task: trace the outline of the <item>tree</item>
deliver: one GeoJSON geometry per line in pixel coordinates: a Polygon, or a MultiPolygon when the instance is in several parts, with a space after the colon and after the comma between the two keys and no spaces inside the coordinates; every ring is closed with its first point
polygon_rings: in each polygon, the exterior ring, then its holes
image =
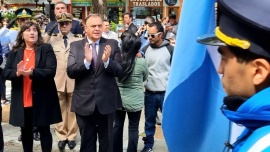
{"type": "Polygon", "coordinates": [[[97,14],[101,14],[103,18],[103,19],[107,20],[107,0],[92,0],[93,9],[93,13],[97,14]]]}

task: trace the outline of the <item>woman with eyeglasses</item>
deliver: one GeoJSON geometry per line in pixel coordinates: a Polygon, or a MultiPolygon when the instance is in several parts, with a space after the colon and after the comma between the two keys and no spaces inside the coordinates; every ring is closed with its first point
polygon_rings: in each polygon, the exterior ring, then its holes
{"type": "Polygon", "coordinates": [[[5,79],[10,80],[12,88],[11,93],[10,122],[11,125],[21,127],[22,143],[24,152],[33,152],[33,134],[32,132],[33,126],[37,127],[40,133],[41,148],[43,152],[51,152],[52,148],[52,136],[50,130],[50,125],[62,121],[60,108],[54,78],[56,71],[56,58],[52,46],[49,44],[43,43],[39,26],[36,23],[29,21],[22,26],[19,32],[14,46],[8,57],[6,65],[5,64],[4,75],[5,79]]]}
{"type": "Polygon", "coordinates": [[[127,152],[137,152],[137,148],[138,142],[139,126],[141,111],[144,105],[144,88],[143,82],[147,79],[148,75],[148,67],[145,59],[136,57],[141,45],[140,39],[133,33],[126,31],[121,36],[122,44],[121,48],[122,54],[122,60],[123,76],[118,79],[118,85],[120,92],[123,105],[122,109],[117,110],[115,114],[115,121],[113,131],[113,151],[118,152],[123,151],[123,130],[125,119],[127,113],[129,121],[128,132],[129,136],[128,143],[127,152]]]}

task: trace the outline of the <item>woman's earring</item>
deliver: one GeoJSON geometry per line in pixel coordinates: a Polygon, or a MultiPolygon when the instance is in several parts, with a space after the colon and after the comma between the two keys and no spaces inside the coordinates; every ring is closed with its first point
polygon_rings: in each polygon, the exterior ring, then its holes
{"type": "Polygon", "coordinates": [[[23,40],[24,40],[23,36],[22,39],[23,40]]]}

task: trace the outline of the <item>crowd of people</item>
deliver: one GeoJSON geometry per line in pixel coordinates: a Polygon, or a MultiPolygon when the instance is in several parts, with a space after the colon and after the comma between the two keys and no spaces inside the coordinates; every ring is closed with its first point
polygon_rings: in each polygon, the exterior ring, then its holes
{"type": "MultiPolygon", "coordinates": [[[[72,15],[68,13],[66,4],[61,1],[55,4],[55,21],[49,21],[44,14],[37,14],[33,16],[33,12],[27,8],[20,8],[15,11],[16,17],[11,20],[3,19],[3,26],[0,30],[1,40],[1,63],[2,61],[0,88],[3,104],[9,102],[5,97],[5,80],[11,81],[12,92],[11,90],[10,124],[21,128],[21,134],[17,139],[22,142],[23,151],[30,152],[33,148],[33,140],[40,140],[42,151],[48,152],[52,151],[52,135],[50,131],[50,125],[55,124],[55,132],[58,139],[58,146],[61,151],[67,146],[72,150],[76,145],[76,138],[79,132],[81,136],[80,152],[88,152],[97,150],[107,152],[111,151],[118,152],[123,151],[123,130],[126,113],[129,118],[129,135],[128,152],[137,151],[139,135],[138,130],[142,109],[145,108],[146,119],[145,126],[146,137],[144,138],[145,146],[142,152],[151,152],[153,148],[157,112],[159,108],[162,112],[162,106],[168,79],[173,47],[164,37],[166,30],[165,25],[149,16],[145,20],[145,24],[138,29],[132,22],[132,13],[124,13],[124,22],[127,26],[120,39],[116,33],[110,30],[110,23],[97,14],[89,14],[84,24],[74,19],[72,15]],[[99,142],[99,148],[96,147],[97,138],[99,142]],[[14,28],[15,23],[19,26],[14,28]]],[[[0,148],[4,151],[2,131],[0,129],[0,148]]]]}
{"type": "MultiPolygon", "coordinates": [[[[80,152],[96,152],[98,148],[100,152],[123,152],[123,132],[125,117],[128,116],[128,152],[138,152],[138,128],[142,110],[145,112],[145,132],[143,152],[153,152],[156,120],[158,110],[162,112],[165,93],[170,72],[175,40],[177,34],[178,22],[174,13],[156,22],[151,16],[146,17],[143,27],[136,27],[132,22],[133,17],[131,13],[124,13],[123,17],[125,25],[120,40],[109,28],[109,22],[105,20],[98,14],[89,14],[85,20],[85,24],[78,23],[68,11],[65,2],[60,1],[55,4],[55,15],[56,21],[49,21],[46,25],[38,21],[31,21],[32,11],[26,8],[15,10],[16,18],[10,21],[4,20],[5,25],[0,30],[0,62],[5,64],[1,69],[0,86],[1,99],[6,103],[4,81],[10,79],[12,89],[11,96],[10,117],[9,124],[21,128],[21,138],[23,150],[27,152],[33,152],[33,141],[38,133],[43,152],[52,152],[52,135],[50,131],[50,125],[55,124],[55,131],[58,138],[58,146],[61,151],[67,146],[72,150],[76,145],[76,137],[79,132],[81,136],[80,152]],[[12,29],[14,24],[18,25],[18,29],[12,29]]],[[[222,74],[222,83],[228,96],[224,98],[224,104],[221,108],[222,113],[230,120],[246,128],[234,144],[226,143],[227,147],[233,151],[269,151],[270,130],[269,125],[269,105],[268,96],[270,77],[270,57],[269,52],[270,46],[268,40],[270,26],[267,19],[269,2],[265,0],[260,1],[228,0],[217,0],[217,26],[215,35],[210,35],[199,37],[198,42],[209,45],[217,45],[221,58],[218,73],[222,74]]],[[[3,130],[0,126],[0,152],[4,151],[3,130]]]]}

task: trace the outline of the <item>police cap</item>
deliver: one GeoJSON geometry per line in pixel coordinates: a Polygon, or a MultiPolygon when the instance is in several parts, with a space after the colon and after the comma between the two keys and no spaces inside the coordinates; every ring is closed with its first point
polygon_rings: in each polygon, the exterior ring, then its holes
{"type": "Polygon", "coordinates": [[[32,12],[33,14],[32,10],[31,10],[27,8],[20,8],[16,10],[15,13],[18,19],[19,18],[31,18],[32,16],[32,12]]]}
{"type": "Polygon", "coordinates": [[[72,22],[73,18],[73,16],[69,13],[60,13],[62,14],[58,14],[56,17],[57,22],[68,22],[66,21],[71,22],[72,22]]]}
{"type": "Polygon", "coordinates": [[[266,57],[270,58],[270,8],[270,1],[268,0],[232,0],[217,0],[217,26],[215,30],[215,34],[210,34],[201,36],[197,38],[197,42],[209,45],[224,46],[232,46],[241,48],[266,57]]]}

